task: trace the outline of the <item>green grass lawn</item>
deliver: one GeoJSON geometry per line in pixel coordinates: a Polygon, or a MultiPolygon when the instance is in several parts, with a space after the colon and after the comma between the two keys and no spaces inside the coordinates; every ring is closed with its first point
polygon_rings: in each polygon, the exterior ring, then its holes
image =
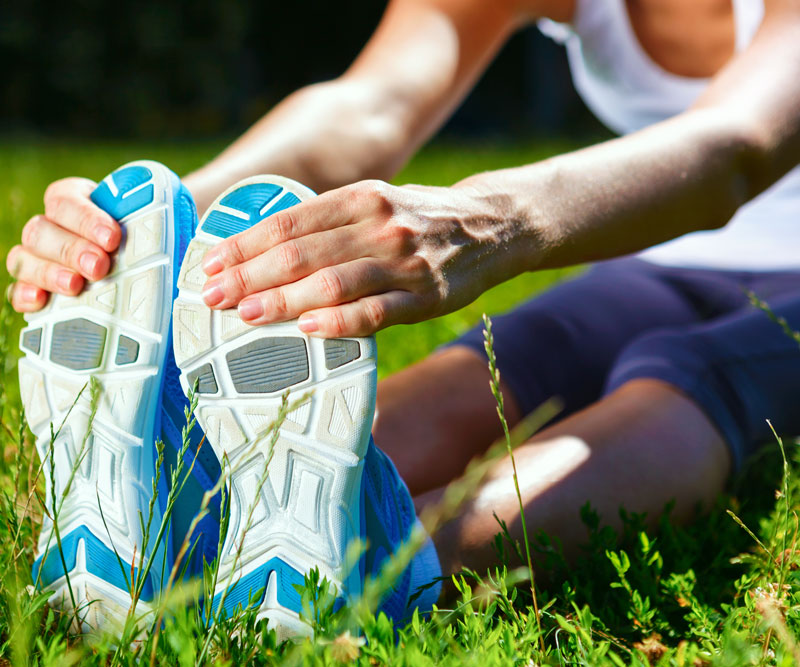
{"type": "MultiPolygon", "coordinates": [[[[799,556],[796,548],[800,491],[797,445],[786,442],[788,462],[784,468],[778,444],[768,445],[737,478],[713,510],[685,529],[673,525],[666,511],[656,532],[644,530],[642,517],[626,514],[622,536],[602,526],[588,505],[582,514],[591,535],[579,561],[568,565],[561,556],[557,541],[539,534],[532,541],[547,582],[538,589],[541,636],[532,609],[530,587],[523,572],[506,570],[505,549],[499,549],[496,570],[463,574],[455,579],[459,593],[429,619],[414,618],[396,637],[386,617],[374,617],[367,605],[335,614],[321,601],[317,609],[315,641],[282,645],[247,611],[208,630],[187,600],[168,599],[169,612],[160,632],[132,645],[116,646],[108,637],[82,642],[69,631],[69,620],[49,610],[42,595],[28,587],[40,507],[34,498],[28,512],[29,482],[38,467],[29,436],[23,436],[16,379],[16,340],[22,319],[4,309],[0,326],[0,351],[5,363],[0,399],[0,664],[217,664],[222,665],[291,663],[358,664],[600,665],[800,664],[797,634],[800,627],[799,556]]],[[[4,257],[27,219],[41,210],[41,196],[48,182],[72,174],[98,179],[123,162],[144,157],[163,162],[183,174],[212,157],[222,144],[158,145],[0,142],[0,250],[4,257]]],[[[554,271],[525,275],[491,290],[470,306],[436,321],[391,328],[379,334],[379,375],[384,376],[408,365],[478,322],[482,313],[499,313],[571,273],[554,271]]],[[[527,144],[517,147],[439,145],[428,149],[405,168],[396,181],[446,185],[476,171],[531,162],[568,146],[527,144]]],[[[309,581],[304,596],[309,601],[320,593],[309,581]]]]}

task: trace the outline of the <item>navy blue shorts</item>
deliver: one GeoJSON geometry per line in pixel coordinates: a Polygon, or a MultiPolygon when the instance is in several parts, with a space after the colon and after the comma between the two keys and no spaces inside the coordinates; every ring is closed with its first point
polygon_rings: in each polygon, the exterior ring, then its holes
{"type": "MultiPolygon", "coordinates": [[[[495,349],[501,374],[525,415],[551,397],[559,397],[565,406],[561,418],[580,409],[631,380],[650,377],[670,383],[692,398],[716,425],[730,447],[735,468],[759,445],[772,438],[766,419],[770,420],[780,434],[800,435],[800,347],[760,310],[751,306],[744,290],[752,290],[794,329],[800,329],[800,272],[750,272],[664,267],[631,257],[599,263],[577,278],[564,282],[511,312],[493,319],[495,349]]],[[[482,327],[477,327],[454,342],[484,353],[482,327]]]]}

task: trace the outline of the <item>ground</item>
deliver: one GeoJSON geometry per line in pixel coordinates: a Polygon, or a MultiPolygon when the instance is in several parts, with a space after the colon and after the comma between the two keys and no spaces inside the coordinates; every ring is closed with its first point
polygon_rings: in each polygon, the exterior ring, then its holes
{"type": "MultiPolygon", "coordinates": [[[[603,527],[588,505],[582,514],[591,535],[580,561],[568,566],[560,556],[557,542],[544,535],[532,537],[531,549],[538,555],[536,590],[540,618],[537,624],[527,569],[505,571],[506,553],[519,548],[498,537],[497,570],[463,574],[455,579],[459,593],[428,619],[415,617],[395,634],[385,617],[375,618],[367,607],[331,614],[313,581],[307,583],[305,598],[316,612],[316,640],[282,645],[247,613],[207,628],[185,598],[169,600],[170,611],[160,631],[136,642],[115,644],[106,637],[81,643],[69,631],[69,620],[47,610],[43,596],[28,587],[37,519],[42,509],[27,491],[37,466],[28,437],[22,435],[16,375],[16,341],[21,319],[5,308],[0,325],[0,354],[5,360],[0,406],[0,664],[133,664],[144,660],[156,664],[248,664],[301,663],[538,665],[656,664],[683,665],[799,664],[800,580],[797,550],[800,458],[795,441],[785,441],[786,465],[777,441],[767,444],[714,507],[685,529],[671,525],[668,508],[657,531],[643,531],[641,517],[628,516],[622,537],[603,527]]],[[[98,179],[118,165],[137,158],[158,159],[182,174],[211,157],[223,144],[137,145],[0,140],[0,253],[5,256],[27,218],[41,210],[41,196],[48,182],[69,174],[98,179]]],[[[479,321],[482,313],[496,314],[563,277],[565,271],[525,275],[495,289],[464,310],[431,322],[389,329],[378,334],[380,376],[406,366],[479,321]]],[[[425,151],[403,171],[396,181],[446,185],[476,171],[529,162],[570,146],[529,143],[519,146],[441,144],[425,151]]]]}

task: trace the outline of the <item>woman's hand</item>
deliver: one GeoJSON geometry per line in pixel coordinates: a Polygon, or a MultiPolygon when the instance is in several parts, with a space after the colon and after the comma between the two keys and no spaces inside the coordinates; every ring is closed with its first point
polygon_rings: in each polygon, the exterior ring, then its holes
{"type": "Polygon", "coordinates": [[[298,326],[303,332],[323,337],[362,336],[394,324],[415,322],[451,312],[475,299],[483,291],[514,274],[514,263],[503,249],[516,231],[513,217],[500,214],[496,199],[468,186],[446,188],[413,186],[395,187],[379,181],[365,181],[331,191],[280,212],[217,245],[204,257],[203,268],[209,277],[202,294],[207,305],[218,309],[237,307],[244,322],[255,325],[299,318],[298,326]]]}
{"type": "Polygon", "coordinates": [[[114,219],[95,205],[89,198],[97,183],[81,178],[66,178],[50,184],[44,195],[44,214],[36,215],[27,222],[22,232],[21,244],[13,247],[8,254],[6,264],[8,272],[16,279],[10,299],[15,310],[19,312],[34,312],[44,307],[50,293],[77,295],[83,289],[85,280],[98,280],[106,275],[110,267],[109,253],[117,248],[121,239],[121,229],[114,219]]]}

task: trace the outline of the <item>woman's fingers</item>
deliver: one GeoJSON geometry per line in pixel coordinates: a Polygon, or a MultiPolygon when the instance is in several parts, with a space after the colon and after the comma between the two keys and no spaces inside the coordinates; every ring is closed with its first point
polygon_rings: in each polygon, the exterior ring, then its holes
{"type": "Polygon", "coordinates": [[[34,312],[42,309],[47,302],[48,292],[34,285],[22,282],[18,282],[11,285],[10,290],[10,300],[13,308],[18,312],[34,312]]]}
{"type": "Polygon", "coordinates": [[[380,292],[390,288],[392,279],[377,261],[370,259],[361,259],[332,267],[326,267],[298,281],[275,287],[247,297],[239,303],[238,310],[241,319],[251,325],[259,325],[292,319],[309,310],[339,304],[359,298],[373,292],[380,292]]]}
{"type": "Polygon", "coordinates": [[[240,264],[284,243],[316,233],[345,226],[353,222],[367,219],[378,213],[385,212],[388,199],[385,193],[390,186],[379,181],[364,181],[327,192],[272,215],[251,228],[220,243],[206,254],[202,266],[207,276],[215,275],[227,268],[240,264]]]}
{"type": "Polygon", "coordinates": [[[105,276],[110,267],[110,258],[102,248],[52,222],[42,215],[33,217],[23,228],[22,237],[23,246],[38,257],[55,262],[80,274],[90,280],[97,280],[105,276]]]}
{"type": "Polygon", "coordinates": [[[386,293],[368,296],[337,306],[313,310],[301,315],[298,320],[298,328],[309,335],[326,338],[332,338],[373,335],[376,331],[395,324],[420,320],[417,315],[419,297],[410,292],[394,290],[386,293]]]}
{"type": "Polygon", "coordinates": [[[95,243],[107,253],[117,249],[122,236],[119,224],[107,213],[93,203],[89,197],[96,186],[93,181],[81,178],[66,178],[52,183],[47,189],[44,196],[45,217],[77,235],[95,243]]]}
{"type": "Polygon", "coordinates": [[[55,262],[38,257],[22,246],[18,246],[12,248],[8,255],[6,264],[9,274],[20,282],[29,284],[47,291],[72,296],[77,295],[84,286],[84,278],[78,273],[55,262]]]}
{"type": "Polygon", "coordinates": [[[367,240],[364,233],[352,227],[344,227],[335,230],[312,234],[299,239],[286,241],[260,255],[229,268],[209,279],[204,286],[203,299],[209,307],[224,309],[237,306],[242,299],[251,294],[300,280],[324,267],[332,267],[361,257],[368,253],[367,240]]]}

